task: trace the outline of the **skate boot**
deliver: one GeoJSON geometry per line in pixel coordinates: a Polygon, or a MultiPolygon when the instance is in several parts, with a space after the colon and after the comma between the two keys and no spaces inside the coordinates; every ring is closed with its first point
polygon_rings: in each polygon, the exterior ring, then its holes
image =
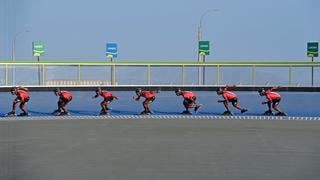
{"type": "Polygon", "coordinates": [[[147,111],[143,111],[139,114],[142,115],[148,115],[148,112],[147,111]]]}
{"type": "Polygon", "coordinates": [[[186,110],[184,111],[180,114],[187,115],[191,115],[192,113],[190,111],[186,110]]]}
{"type": "Polygon", "coordinates": [[[232,113],[229,111],[225,111],[222,115],[228,116],[232,116],[232,113]]]}
{"type": "Polygon", "coordinates": [[[61,113],[61,110],[58,109],[52,112],[53,115],[57,115],[61,113]]]}
{"type": "Polygon", "coordinates": [[[243,113],[248,111],[248,109],[242,109],[241,112],[242,115],[243,113]]]}
{"type": "Polygon", "coordinates": [[[274,115],[278,116],[285,116],[287,115],[283,112],[279,112],[274,115]]]}
{"type": "Polygon", "coordinates": [[[99,115],[101,116],[106,115],[108,115],[108,112],[104,111],[101,111],[99,115]]]}
{"type": "Polygon", "coordinates": [[[13,111],[10,112],[5,115],[7,117],[11,117],[16,116],[15,112],[13,111]]]}
{"type": "Polygon", "coordinates": [[[273,112],[268,110],[269,111],[265,111],[263,115],[270,116],[274,115],[273,114],[273,112]]]}
{"type": "Polygon", "coordinates": [[[62,112],[57,116],[69,116],[69,113],[67,112],[62,112]]]}
{"type": "Polygon", "coordinates": [[[196,112],[200,109],[201,105],[197,105],[194,109],[195,113],[196,112]]]}
{"type": "Polygon", "coordinates": [[[17,116],[28,116],[30,114],[26,113],[21,113],[17,116]]]}

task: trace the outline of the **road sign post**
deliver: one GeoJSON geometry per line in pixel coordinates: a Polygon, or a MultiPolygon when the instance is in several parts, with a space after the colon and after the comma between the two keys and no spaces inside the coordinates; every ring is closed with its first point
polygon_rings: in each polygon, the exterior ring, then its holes
{"type": "MultiPolygon", "coordinates": [[[[42,41],[33,41],[32,44],[32,48],[33,56],[37,57],[37,62],[40,62],[40,57],[44,52],[44,42],[42,41]]],[[[41,85],[41,67],[39,64],[38,69],[38,77],[39,83],[37,84],[41,85]]]]}
{"type": "MultiPolygon", "coordinates": [[[[210,42],[208,41],[199,41],[198,48],[198,53],[201,58],[202,58],[202,62],[205,62],[205,56],[210,54],[210,42]]],[[[203,79],[202,82],[203,80],[202,84],[205,85],[205,68],[204,66],[202,70],[203,76],[202,74],[203,78],[202,76],[203,79]]]]}
{"type": "MultiPolygon", "coordinates": [[[[117,43],[107,43],[106,46],[106,54],[107,58],[110,58],[110,61],[113,62],[113,58],[117,58],[118,53],[117,55],[118,48],[117,43]]],[[[115,73],[115,66],[113,65],[111,65],[111,84],[114,85],[115,83],[115,77],[114,79],[115,73]]]]}
{"type": "MultiPolygon", "coordinates": [[[[318,42],[308,42],[307,45],[307,56],[310,57],[311,57],[311,61],[314,62],[314,57],[318,57],[318,42]]],[[[314,68],[312,65],[311,74],[311,84],[313,87],[314,83],[314,68]]]]}

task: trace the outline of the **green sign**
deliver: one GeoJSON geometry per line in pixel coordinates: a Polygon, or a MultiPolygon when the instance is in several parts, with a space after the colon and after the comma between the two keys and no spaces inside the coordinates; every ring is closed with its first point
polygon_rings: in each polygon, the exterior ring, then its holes
{"type": "Polygon", "coordinates": [[[33,43],[32,41],[33,52],[33,56],[37,57],[42,55],[44,52],[44,45],[43,41],[34,41],[33,43]]]}
{"type": "Polygon", "coordinates": [[[308,42],[307,47],[307,56],[310,57],[318,57],[318,42],[308,42]]]}
{"type": "Polygon", "coordinates": [[[210,49],[210,42],[208,41],[199,41],[198,52],[199,54],[203,56],[205,55],[209,55],[210,49]]]}

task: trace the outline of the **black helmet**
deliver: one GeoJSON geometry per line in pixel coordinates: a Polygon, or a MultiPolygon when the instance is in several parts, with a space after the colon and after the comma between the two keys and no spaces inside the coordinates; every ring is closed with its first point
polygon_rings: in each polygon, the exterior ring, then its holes
{"type": "Polygon", "coordinates": [[[95,92],[100,92],[101,90],[101,88],[99,87],[97,88],[96,88],[95,92]]]}
{"type": "Polygon", "coordinates": [[[60,91],[60,89],[59,88],[55,88],[54,91],[56,93],[60,91]]]}
{"type": "Polygon", "coordinates": [[[220,88],[216,90],[216,92],[219,96],[222,92],[222,88],[220,88]]]}
{"type": "Polygon", "coordinates": [[[263,94],[261,93],[265,92],[264,88],[262,88],[258,90],[259,94],[263,94]]]}
{"type": "Polygon", "coordinates": [[[175,93],[177,93],[181,92],[181,89],[179,88],[178,87],[175,91],[175,93]]]}
{"type": "Polygon", "coordinates": [[[142,91],[141,88],[138,88],[134,91],[137,93],[141,92],[142,91]]]}
{"type": "Polygon", "coordinates": [[[264,88],[262,88],[257,91],[260,93],[264,91],[264,88]]]}
{"type": "Polygon", "coordinates": [[[10,92],[14,92],[16,89],[15,88],[11,88],[10,91],[10,92]]]}

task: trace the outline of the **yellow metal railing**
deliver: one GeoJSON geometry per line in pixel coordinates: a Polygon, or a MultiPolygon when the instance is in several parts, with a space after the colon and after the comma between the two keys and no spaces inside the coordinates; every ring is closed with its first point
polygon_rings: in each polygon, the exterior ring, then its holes
{"type": "MultiPolygon", "coordinates": [[[[39,75],[39,80],[38,78],[39,85],[46,85],[46,78],[54,77],[56,75],[47,73],[47,68],[75,67],[78,76],[75,78],[77,85],[87,85],[82,81],[87,78],[82,72],[85,67],[103,67],[110,68],[112,77],[102,76],[104,80],[110,79],[110,85],[121,85],[117,80],[122,77],[116,74],[121,73],[119,67],[128,67],[131,69],[144,67],[146,70],[146,85],[155,85],[152,80],[153,67],[170,68],[178,68],[177,71],[181,71],[180,75],[175,74],[171,76],[169,74],[170,80],[182,78],[174,85],[187,85],[189,79],[186,78],[187,71],[186,67],[196,68],[201,67],[207,67],[206,74],[213,80],[215,80],[214,85],[221,85],[222,81],[221,77],[223,68],[246,69],[251,69],[249,74],[247,85],[257,85],[257,68],[261,69],[266,68],[288,68],[288,72],[286,76],[285,70],[279,73],[279,77],[287,76],[287,84],[290,86],[294,84],[293,77],[294,75],[293,70],[297,68],[305,68],[305,76],[308,76],[310,67],[320,67],[320,62],[306,62],[302,61],[296,62],[287,62],[283,61],[275,62],[212,62],[200,63],[188,61],[189,62],[159,62],[155,61],[145,62],[112,62],[96,61],[90,62],[88,61],[84,62],[64,61],[66,62],[58,61],[46,61],[42,62],[20,61],[16,62],[4,61],[0,61],[0,66],[3,70],[3,76],[0,76],[1,83],[0,86],[20,85],[18,84],[20,83],[14,84],[14,82],[19,82],[16,76],[11,76],[12,80],[10,82],[10,72],[16,71],[15,68],[25,69],[38,67],[39,75]],[[215,73],[210,71],[208,70],[215,71],[215,73]]],[[[239,75],[235,74],[231,77],[237,79],[239,75]]],[[[91,75],[97,73],[93,69],[91,75]]],[[[192,77],[199,75],[195,72],[192,77]]],[[[156,79],[164,78],[164,76],[160,76],[156,79]]],[[[194,82],[191,84],[198,84],[201,82],[194,82]]],[[[212,82],[200,85],[213,84],[212,82]]],[[[24,76],[30,76],[32,75],[26,74],[24,76]]],[[[234,72],[230,70],[229,74],[234,72]]],[[[130,83],[133,85],[136,83],[132,82],[130,83]]],[[[62,75],[60,71],[58,75],[62,75]]],[[[29,82],[24,82],[24,85],[29,82]]]]}

